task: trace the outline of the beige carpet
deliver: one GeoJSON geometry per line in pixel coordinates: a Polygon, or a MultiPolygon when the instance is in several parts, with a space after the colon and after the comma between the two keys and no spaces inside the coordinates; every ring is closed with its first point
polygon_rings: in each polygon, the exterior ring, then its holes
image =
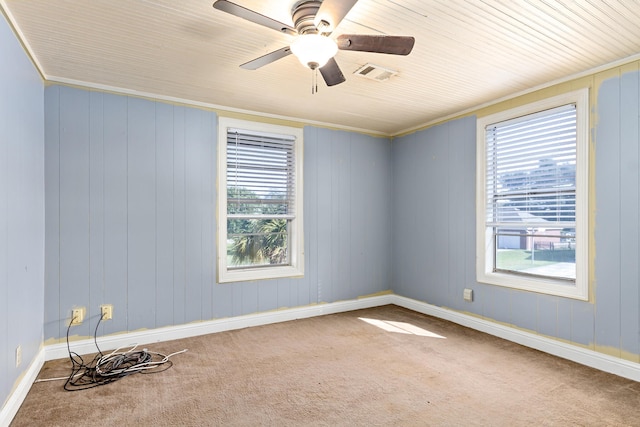
{"type": "MultiPolygon", "coordinates": [[[[11,426],[431,426],[640,426],[640,383],[614,376],[443,321],[394,306],[386,306],[149,345],[148,349],[168,354],[188,347],[189,352],[172,357],[175,366],[164,372],[151,375],[136,374],[111,384],[86,391],[65,392],[61,381],[35,383],[11,426]]],[[[45,363],[40,379],[68,375],[70,367],[68,359],[45,363]]]]}

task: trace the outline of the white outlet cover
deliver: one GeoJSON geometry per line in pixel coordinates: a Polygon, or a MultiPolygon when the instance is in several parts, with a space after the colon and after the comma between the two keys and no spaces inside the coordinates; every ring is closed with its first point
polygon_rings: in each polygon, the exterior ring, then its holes
{"type": "Polygon", "coordinates": [[[22,352],[21,345],[17,345],[15,354],[16,360],[16,367],[18,367],[21,365],[22,359],[22,352]]]}

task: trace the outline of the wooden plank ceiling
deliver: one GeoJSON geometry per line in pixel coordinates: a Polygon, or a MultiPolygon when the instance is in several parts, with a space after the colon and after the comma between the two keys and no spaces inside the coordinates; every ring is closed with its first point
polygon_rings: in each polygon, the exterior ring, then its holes
{"type": "MultiPolygon", "coordinates": [[[[213,106],[357,129],[385,135],[398,134],[460,111],[621,60],[634,59],[640,52],[640,1],[618,0],[359,0],[333,34],[349,33],[411,35],[417,39],[412,53],[407,57],[340,50],[336,58],[348,81],[330,88],[321,81],[318,94],[311,95],[311,71],[302,67],[293,55],[255,71],[241,70],[238,65],[289,44],[293,38],[211,8],[214,0],[0,0],[0,4],[45,78],[49,81],[71,83],[195,102],[213,106]],[[351,74],[367,62],[398,71],[398,75],[382,83],[351,74]]],[[[234,0],[238,4],[291,25],[292,0],[234,0]]]]}

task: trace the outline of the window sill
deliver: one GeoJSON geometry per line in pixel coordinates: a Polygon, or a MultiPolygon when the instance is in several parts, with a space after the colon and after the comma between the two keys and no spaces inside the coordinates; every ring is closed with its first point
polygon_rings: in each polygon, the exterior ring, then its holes
{"type": "Polygon", "coordinates": [[[284,278],[299,278],[304,277],[304,271],[300,268],[289,266],[285,266],[281,267],[260,267],[248,269],[234,270],[219,271],[217,283],[226,283],[246,281],[266,280],[284,278]]]}
{"type": "Polygon", "coordinates": [[[532,292],[557,296],[587,301],[588,297],[587,286],[580,285],[581,281],[577,279],[575,283],[565,280],[555,280],[551,278],[538,278],[500,272],[479,272],[477,275],[478,282],[532,292]]]}

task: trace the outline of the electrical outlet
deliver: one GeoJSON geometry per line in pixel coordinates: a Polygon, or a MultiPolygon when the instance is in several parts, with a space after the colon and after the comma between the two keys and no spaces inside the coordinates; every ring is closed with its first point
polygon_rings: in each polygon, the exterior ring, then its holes
{"type": "Polygon", "coordinates": [[[113,305],[111,304],[104,304],[100,306],[101,310],[101,316],[102,321],[109,320],[113,319],[113,305]]]}
{"type": "Polygon", "coordinates": [[[21,345],[18,345],[16,348],[15,355],[15,359],[16,367],[18,367],[21,365],[22,359],[22,352],[21,345]]]}
{"type": "Polygon", "coordinates": [[[71,325],[79,325],[83,323],[85,315],[85,309],[86,308],[82,307],[80,308],[76,308],[72,309],[71,318],[71,325]]]}

